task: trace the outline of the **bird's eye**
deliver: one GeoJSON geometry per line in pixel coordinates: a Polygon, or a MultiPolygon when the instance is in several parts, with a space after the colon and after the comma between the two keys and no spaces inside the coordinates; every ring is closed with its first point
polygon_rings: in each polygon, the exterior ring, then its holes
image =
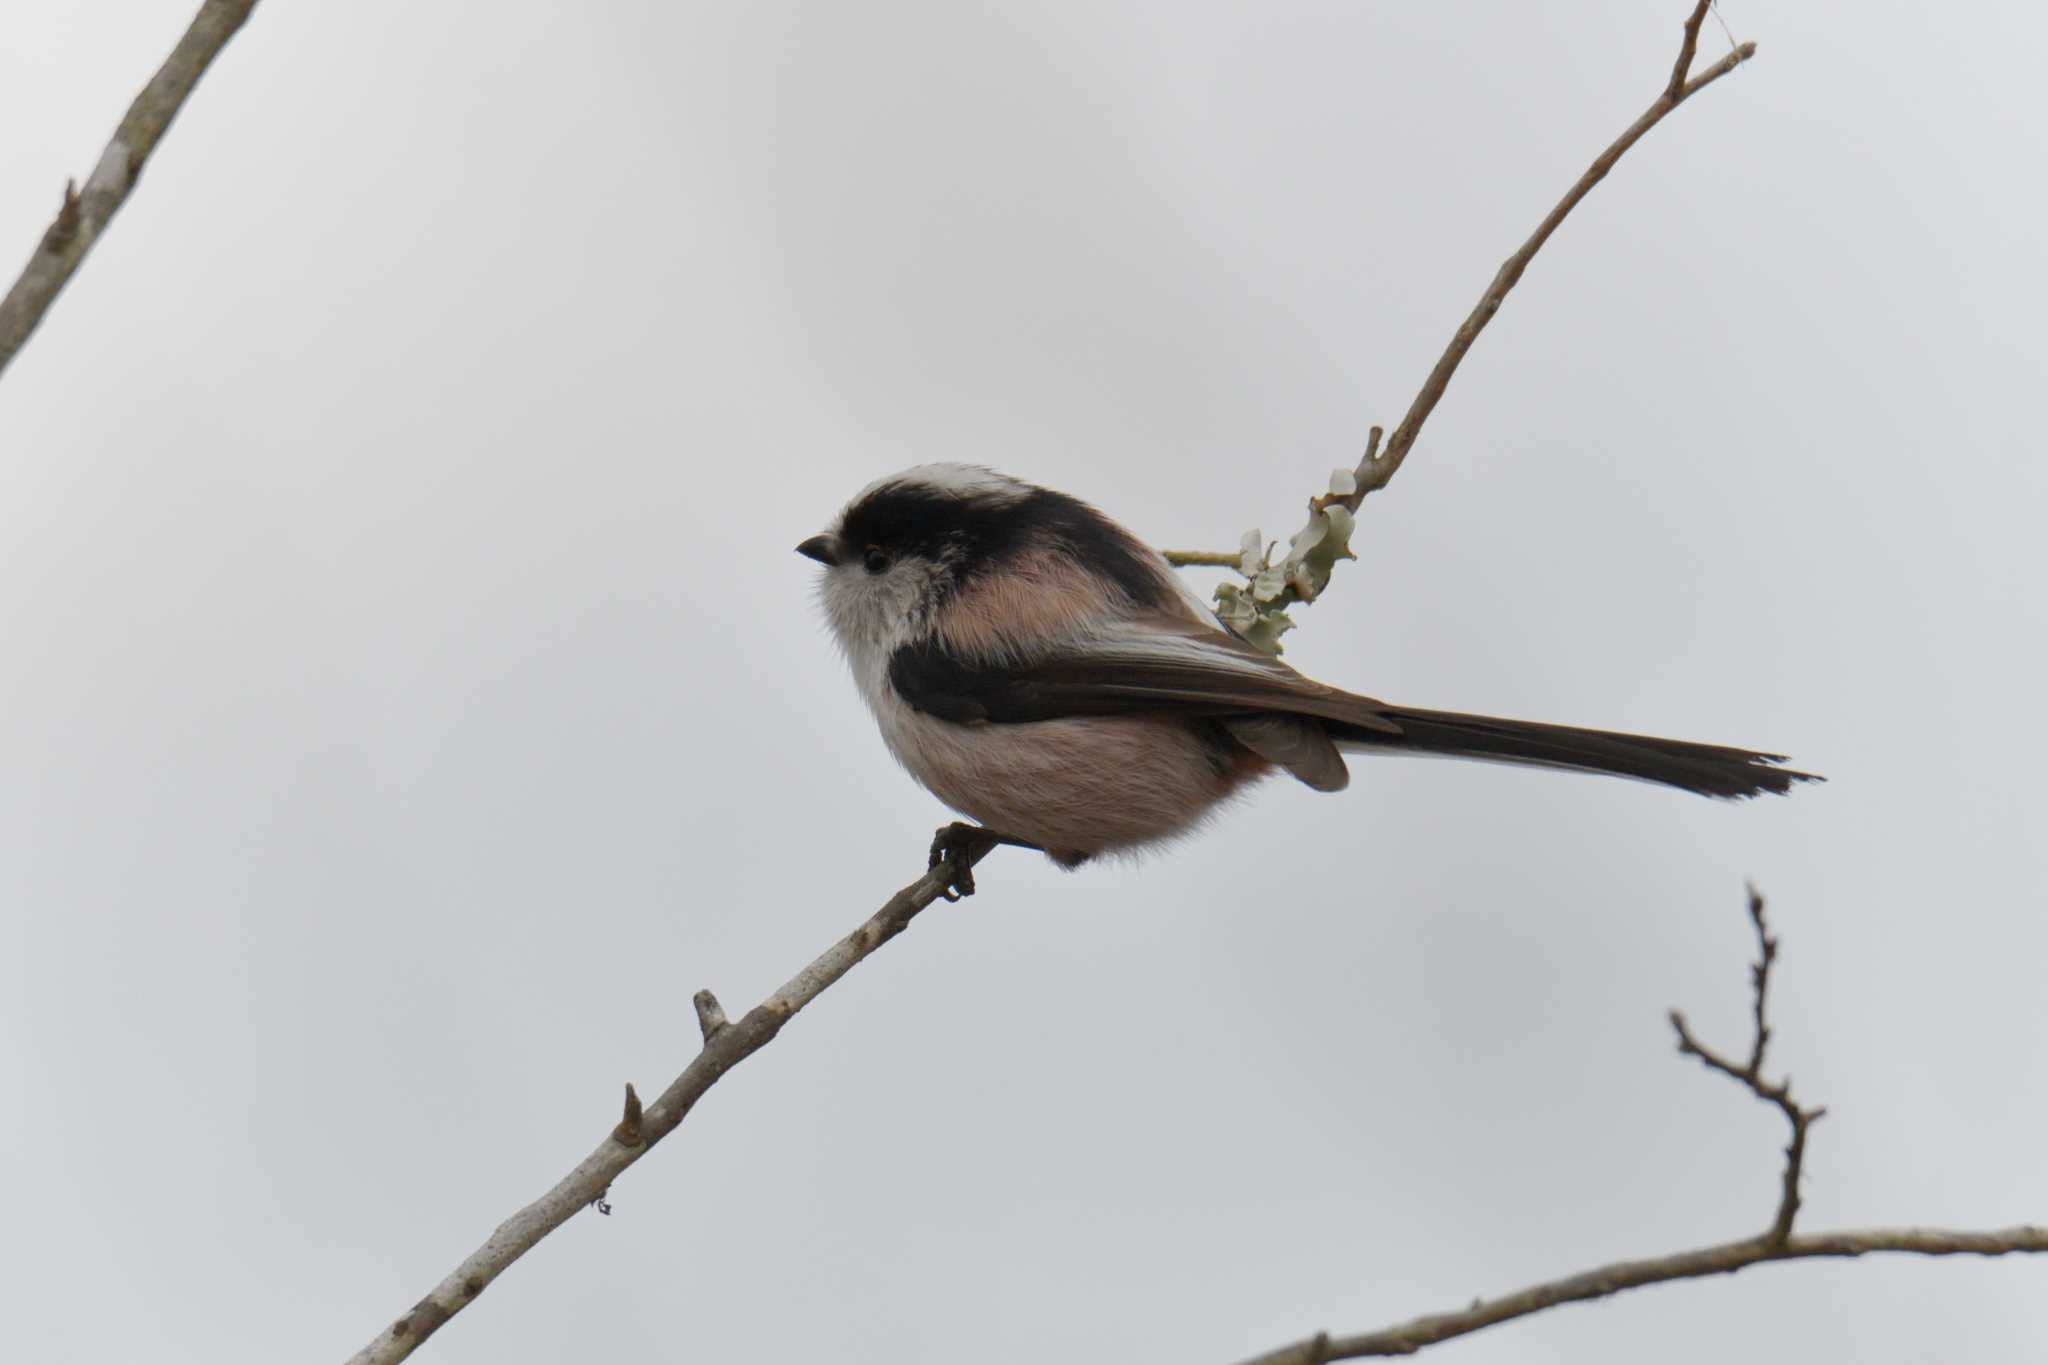
{"type": "Polygon", "coordinates": [[[886,571],[890,566],[890,559],[887,553],[878,547],[868,546],[864,556],[864,567],[869,574],[878,575],[886,571]]]}

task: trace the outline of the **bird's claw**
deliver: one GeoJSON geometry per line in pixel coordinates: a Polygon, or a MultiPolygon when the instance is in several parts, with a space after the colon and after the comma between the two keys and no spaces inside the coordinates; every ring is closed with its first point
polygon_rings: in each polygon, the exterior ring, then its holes
{"type": "Polygon", "coordinates": [[[930,845],[928,870],[947,866],[949,874],[947,884],[941,888],[941,893],[950,903],[975,894],[976,888],[972,867],[973,860],[999,843],[998,838],[982,827],[962,822],[954,822],[937,830],[930,845]]]}

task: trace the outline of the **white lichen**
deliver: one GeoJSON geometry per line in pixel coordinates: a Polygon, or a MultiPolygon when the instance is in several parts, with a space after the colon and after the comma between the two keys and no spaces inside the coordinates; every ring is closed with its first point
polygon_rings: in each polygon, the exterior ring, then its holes
{"type": "Polygon", "coordinates": [[[104,196],[117,199],[129,189],[129,149],[124,141],[117,137],[108,144],[86,183],[84,197],[92,199],[104,196]]]}
{"type": "Polygon", "coordinates": [[[1239,568],[1247,584],[1222,583],[1215,591],[1218,617],[1232,630],[1254,646],[1276,655],[1283,652],[1278,638],[1296,625],[1285,609],[1294,602],[1312,603],[1325,587],[1337,560],[1355,558],[1348,545],[1356,524],[1353,512],[1339,500],[1354,495],[1357,489],[1356,475],[1348,468],[1332,472],[1328,496],[1311,501],[1308,523],[1290,539],[1287,553],[1276,562],[1260,530],[1249,530],[1241,541],[1239,568]]]}

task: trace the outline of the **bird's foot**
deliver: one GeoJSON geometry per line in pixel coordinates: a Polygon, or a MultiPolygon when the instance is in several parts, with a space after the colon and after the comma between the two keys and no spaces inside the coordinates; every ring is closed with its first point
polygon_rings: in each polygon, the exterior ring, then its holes
{"type": "Polygon", "coordinates": [[[1030,841],[964,822],[954,822],[937,830],[930,846],[928,868],[948,867],[948,881],[942,893],[949,902],[975,894],[976,887],[972,871],[973,863],[1000,844],[1041,851],[1040,846],[1030,841]]]}

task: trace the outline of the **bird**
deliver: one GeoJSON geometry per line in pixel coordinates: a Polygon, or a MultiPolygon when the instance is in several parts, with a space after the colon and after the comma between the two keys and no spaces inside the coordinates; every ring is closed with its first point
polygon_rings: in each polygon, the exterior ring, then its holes
{"type": "Polygon", "coordinates": [[[1622,776],[1722,799],[1744,799],[1820,778],[1784,767],[1785,756],[1741,748],[1396,705],[1314,681],[1233,633],[1154,549],[1086,501],[976,465],[932,462],[877,479],[854,496],[826,529],[795,547],[822,567],[818,590],[826,620],[890,752],[932,795],[969,820],[940,828],[930,848],[931,867],[949,863],[948,895],[973,894],[972,861],[1000,843],[1038,850],[1067,870],[1104,856],[1139,853],[1195,832],[1221,807],[1265,779],[1283,773],[1319,792],[1339,792],[1350,782],[1346,753],[1435,755],[1622,776]]]}

